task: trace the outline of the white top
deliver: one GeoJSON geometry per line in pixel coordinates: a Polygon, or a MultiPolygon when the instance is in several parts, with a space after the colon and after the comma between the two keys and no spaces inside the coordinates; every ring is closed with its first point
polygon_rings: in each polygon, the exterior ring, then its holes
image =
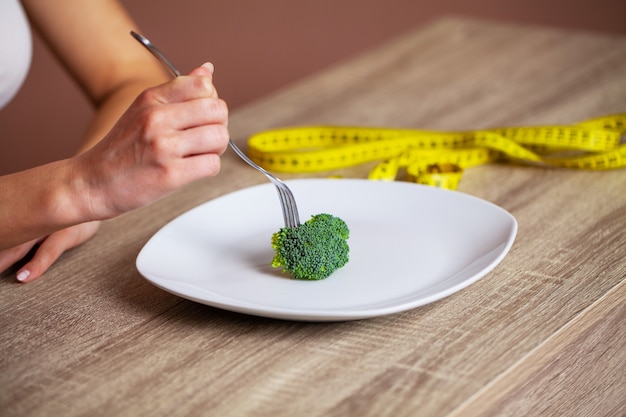
{"type": "Polygon", "coordinates": [[[30,67],[32,52],[32,41],[29,23],[19,0],[0,0],[0,109],[4,107],[16,94],[25,80],[30,67]]]}

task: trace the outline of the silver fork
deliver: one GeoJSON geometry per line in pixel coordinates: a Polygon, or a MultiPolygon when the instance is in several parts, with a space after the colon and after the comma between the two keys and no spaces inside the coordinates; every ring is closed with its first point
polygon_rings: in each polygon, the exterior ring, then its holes
{"type": "MultiPolygon", "coordinates": [[[[232,139],[229,139],[229,145],[235,152],[238,156],[252,167],[264,174],[274,185],[278,192],[285,225],[288,228],[299,227],[300,223],[296,202],[292,192],[284,182],[266,170],[255,163],[234,143],[232,139]]],[[[131,35],[145,47],[176,77],[181,75],[180,71],[170,62],[153,43],[143,36],[131,30],[131,35]]]]}

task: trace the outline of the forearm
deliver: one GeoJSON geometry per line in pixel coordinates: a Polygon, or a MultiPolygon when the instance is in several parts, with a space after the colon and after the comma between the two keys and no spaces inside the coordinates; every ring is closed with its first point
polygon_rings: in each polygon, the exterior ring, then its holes
{"type": "Polygon", "coordinates": [[[66,250],[84,242],[96,233],[98,222],[146,205],[191,181],[206,176],[215,175],[219,169],[219,157],[226,147],[228,135],[226,130],[227,108],[217,97],[210,80],[212,71],[206,68],[197,68],[194,75],[203,76],[165,84],[149,93],[139,94],[147,88],[164,83],[169,78],[155,59],[130,37],[129,30],[139,30],[118,0],[60,0],[52,2],[45,0],[22,0],[32,24],[90,100],[95,110],[92,120],[74,157],[0,178],[0,271],[26,255],[36,241],[39,245],[32,258],[18,272],[18,280],[35,280],[66,250]]]}
{"type": "MultiPolygon", "coordinates": [[[[79,171],[79,165],[74,158],[55,162],[17,173],[0,177],[0,250],[8,248],[35,238],[45,236],[52,232],[77,224],[93,220],[101,220],[89,207],[89,185],[79,171]]],[[[83,153],[101,140],[142,90],[164,80],[165,76],[131,82],[119,88],[103,102],[99,104],[96,112],[84,136],[83,142],[76,154],[83,153]]]]}
{"type": "Polygon", "coordinates": [[[81,177],[75,171],[72,160],[62,160],[10,175],[0,177],[0,250],[9,248],[21,243],[43,236],[60,229],[86,221],[93,220],[81,177]]]}
{"type": "Polygon", "coordinates": [[[45,0],[22,0],[33,26],[39,33],[92,103],[96,112],[83,140],[79,153],[89,149],[103,137],[139,93],[146,88],[165,82],[168,78],[165,72],[153,57],[142,48],[130,35],[130,30],[138,30],[136,23],[131,19],[118,0],[100,0],[94,1],[72,0],[59,0],[52,2],[45,0]]]}

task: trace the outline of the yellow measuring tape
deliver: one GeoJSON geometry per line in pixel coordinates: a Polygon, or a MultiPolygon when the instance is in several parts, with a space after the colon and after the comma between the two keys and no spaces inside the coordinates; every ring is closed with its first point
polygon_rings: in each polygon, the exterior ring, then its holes
{"type": "Polygon", "coordinates": [[[406,173],[407,179],[419,183],[452,189],[456,189],[465,168],[493,162],[525,163],[553,167],[594,170],[626,168],[626,143],[622,143],[621,138],[626,132],[626,114],[616,114],[586,121],[570,126],[513,127],[463,132],[449,132],[406,129],[334,126],[311,126],[276,129],[261,132],[249,137],[248,150],[250,158],[269,171],[290,173],[320,172],[353,166],[374,161],[380,161],[369,173],[369,178],[375,180],[395,180],[403,169],[406,173]]]}

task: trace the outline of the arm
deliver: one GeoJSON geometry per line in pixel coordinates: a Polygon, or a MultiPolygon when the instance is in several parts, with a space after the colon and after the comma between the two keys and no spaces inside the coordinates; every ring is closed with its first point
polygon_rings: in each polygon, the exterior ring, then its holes
{"type": "Polygon", "coordinates": [[[27,271],[26,278],[32,280],[42,274],[63,251],[90,238],[97,229],[97,224],[84,222],[106,219],[150,203],[186,183],[201,177],[216,174],[219,169],[219,157],[227,145],[227,109],[212,86],[212,66],[204,66],[192,71],[193,77],[183,77],[144,91],[146,87],[163,82],[166,78],[158,63],[129,37],[129,30],[136,28],[115,0],[60,0],[53,3],[46,0],[24,0],[25,7],[35,25],[72,75],[90,98],[97,110],[78,156],[0,178],[0,251],[0,272],[23,257],[38,240],[41,244],[34,256],[19,272],[27,271]],[[128,111],[124,111],[138,95],[128,111]]]}
{"type": "Polygon", "coordinates": [[[80,152],[90,148],[106,134],[122,113],[143,89],[168,81],[168,77],[154,58],[139,46],[129,35],[130,30],[139,30],[117,0],[57,0],[53,2],[46,0],[23,0],[22,2],[33,26],[41,35],[51,50],[88,97],[96,110],[95,114],[85,135],[80,152]]]}
{"type": "Polygon", "coordinates": [[[200,178],[217,174],[220,167],[220,156],[227,147],[228,140],[226,104],[218,98],[211,80],[211,65],[195,69],[190,76],[179,77],[167,83],[143,91],[100,142],[80,155],[13,174],[0,177],[0,249],[4,249],[63,228],[85,222],[108,219],[131,210],[145,206],[187,183],[200,178]]]}

